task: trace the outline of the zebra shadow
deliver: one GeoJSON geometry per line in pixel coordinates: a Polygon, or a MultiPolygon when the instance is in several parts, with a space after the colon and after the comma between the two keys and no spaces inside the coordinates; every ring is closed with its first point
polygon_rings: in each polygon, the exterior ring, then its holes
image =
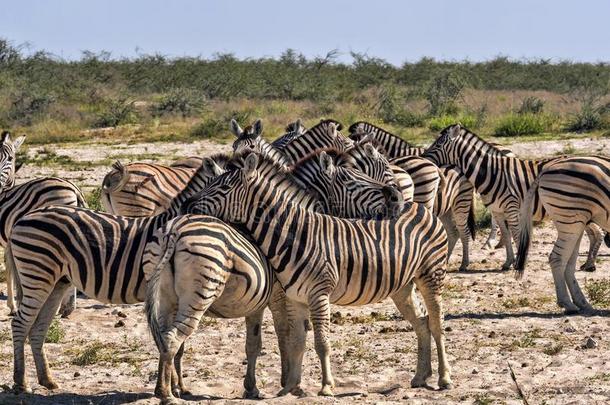
{"type": "Polygon", "coordinates": [[[560,311],[556,312],[539,312],[529,311],[512,313],[494,312],[472,312],[456,313],[454,314],[450,313],[445,315],[445,320],[473,319],[480,320],[496,320],[514,318],[527,318],[550,319],[557,319],[580,316],[585,317],[592,317],[596,316],[605,317],[610,317],[610,310],[594,310],[596,311],[582,313],[570,314],[566,314],[560,311]]]}
{"type": "Polygon", "coordinates": [[[139,400],[151,399],[156,401],[150,402],[151,404],[159,402],[154,397],[152,393],[127,393],[116,391],[102,393],[81,395],[72,393],[62,393],[43,395],[34,393],[32,394],[23,394],[15,395],[13,392],[0,392],[0,404],[5,405],[28,405],[32,404],[51,405],[63,404],[68,405],[119,405],[132,403],[139,400]]]}

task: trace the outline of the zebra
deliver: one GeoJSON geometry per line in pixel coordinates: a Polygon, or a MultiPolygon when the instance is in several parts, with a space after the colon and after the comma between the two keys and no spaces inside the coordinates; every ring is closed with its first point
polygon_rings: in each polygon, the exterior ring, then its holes
{"type": "Polygon", "coordinates": [[[263,156],[250,153],[236,156],[235,165],[214,180],[200,193],[198,201],[185,206],[188,212],[211,215],[239,228],[254,240],[269,260],[287,296],[287,310],[291,331],[290,368],[288,380],[280,395],[298,388],[304,350],[304,326],[294,321],[294,317],[310,310],[314,329],[316,351],[321,361],[322,375],[322,388],[319,395],[332,395],[333,379],[331,374],[328,336],[330,324],[329,304],[350,305],[365,305],[391,297],[400,311],[413,325],[418,337],[418,359],[417,372],[410,384],[415,387],[424,386],[431,373],[430,333],[436,341],[439,361],[439,387],[451,388],[450,370],[445,351],[441,291],[446,269],[447,243],[445,232],[439,220],[428,210],[418,203],[407,203],[399,217],[382,221],[348,220],[311,212],[292,204],[291,192],[299,186],[278,164],[263,156]],[[429,316],[418,318],[411,301],[414,284],[418,287],[424,298],[429,316]]]}
{"type": "Polygon", "coordinates": [[[545,166],[531,185],[521,206],[519,225],[519,239],[517,259],[515,267],[519,278],[523,275],[529,248],[532,230],[532,219],[538,204],[542,205],[556,227],[558,235],[549,259],[556,291],[558,305],[568,313],[574,313],[580,311],[589,312],[593,310],[579,286],[575,276],[575,267],[580,241],[586,227],[591,223],[595,223],[602,227],[606,232],[610,232],[610,158],[598,156],[581,156],[556,159],[545,166]]]}
{"type": "MultiPolygon", "coordinates": [[[[514,157],[507,156],[499,149],[487,142],[459,124],[454,124],[444,129],[436,140],[427,150],[424,156],[430,159],[438,165],[454,164],[467,177],[479,194],[484,204],[489,208],[499,224],[502,234],[507,235],[507,242],[511,237],[517,244],[518,238],[519,212],[520,204],[532,183],[544,166],[558,158],[553,158],[541,160],[524,160],[514,157]]],[[[506,243],[506,260],[502,266],[502,270],[508,270],[514,262],[514,256],[512,243],[506,243]]],[[[544,208],[536,201],[534,219],[541,220],[544,215],[544,208]]]]}
{"type": "Polygon", "coordinates": [[[256,120],[252,126],[249,126],[244,129],[241,128],[234,118],[230,121],[231,130],[237,139],[233,142],[233,149],[234,153],[239,153],[246,150],[255,151],[259,151],[269,156],[283,165],[287,166],[289,162],[281,151],[265,140],[262,136],[263,127],[261,119],[256,120]]]}
{"type": "Polygon", "coordinates": [[[282,379],[287,378],[286,345],[288,333],[284,308],[286,298],[264,255],[241,234],[218,219],[197,215],[181,215],[169,221],[156,231],[143,252],[142,268],[148,279],[145,309],[150,330],[160,354],[160,361],[155,394],[164,400],[171,400],[173,396],[188,393],[182,380],[181,361],[184,344],[187,338],[196,330],[203,315],[225,318],[245,317],[247,333],[246,343],[247,369],[244,384],[246,398],[260,398],[260,393],[256,386],[256,361],[262,345],[260,327],[265,309],[268,305],[272,312],[282,360],[282,379]],[[180,391],[171,389],[177,377],[180,391]]]}
{"type": "Polygon", "coordinates": [[[222,169],[211,159],[206,161],[193,177],[183,192],[174,198],[168,210],[161,214],[148,218],[129,218],[73,206],[51,206],[32,211],[21,217],[14,225],[9,240],[10,251],[13,268],[18,272],[18,279],[23,292],[23,298],[12,321],[14,353],[14,373],[15,387],[18,392],[27,390],[24,363],[24,340],[29,337],[36,364],[39,383],[52,390],[58,386],[50,375],[43,346],[45,336],[60,299],[69,286],[73,285],[88,296],[106,303],[120,303],[129,304],[143,301],[145,297],[145,279],[141,267],[142,253],[154,230],[179,214],[181,205],[190,194],[190,184],[199,184],[207,178],[209,172],[221,173],[222,169]]]}
{"type": "MultiPolygon", "coordinates": [[[[10,246],[8,242],[14,223],[25,214],[38,208],[53,205],[61,205],[87,207],[85,199],[79,188],[69,181],[52,177],[35,179],[19,185],[15,186],[15,162],[16,154],[26,137],[20,136],[12,140],[9,132],[5,131],[0,138],[0,166],[2,174],[0,188],[0,245],[6,250],[5,258],[10,257],[10,246]]],[[[15,273],[10,261],[6,260],[5,264],[7,281],[7,305],[12,316],[15,312],[16,307],[15,298],[15,273]]],[[[62,317],[68,317],[75,307],[75,294],[67,296],[60,311],[62,317]]]]}
{"type": "Polygon", "coordinates": [[[304,134],[308,130],[302,123],[301,119],[297,119],[295,122],[288,124],[285,129],[286,133],[275,140],[270,145],[277,149],[282,150],[288,143],[304,134]]]}
{"type": "MultiPolygon", "coordinates": [[[[196,177],[197,168],[186,167],[166,166],[157,164],[141,163],[135,163],[124,165],[117,161],[113,164],[112,169],[103,179],[102,186],[101,201],[105,211],[113,214],[134,217],[146,217],[160,214],[168,208],[175,197],[191,182],[191,190],[195,194],[211,179],[206,177],[196,177]],[[193,179],[198,183],[192,183],[193,179]]],[[[222,169],[228,160],[228,156],[220,153],[209,157],[222,169]]],[[[204,158],[199,158],[199,163],[197,167],[201,167],[204,158]]]]}

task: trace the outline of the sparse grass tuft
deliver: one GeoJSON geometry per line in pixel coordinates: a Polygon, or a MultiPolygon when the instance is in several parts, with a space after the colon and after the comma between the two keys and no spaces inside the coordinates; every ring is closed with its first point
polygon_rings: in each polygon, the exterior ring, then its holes
{"type": "Polygon", "coordinates": [[[4,330],[0,330],[0,343],[11,341],[12,338],[10,329],[6,329],[4,330]]]}
{"type": "Polygon", "coordinates": [[[57,319],[53,319],[44,342],[49,343],[60,343],[65,336],[65,332],[59,320],[57,319]]]}
{"type": "Polygon", "coordinates": [[[485,393],[480,393],[482,394],[477,394],[474,398],[474,405],[490,405],[494,403],[493,399],[489,397],[489,394],[485,393]]]}
{"type": "Polygon", "coordinates": [[[103,362],[108,362],[111,358],[108,349],[107,345],[98,341],[87,345],[83,350],[75,348],[75,350],[77,353],[76,357],[71,361],[71,364],[79,366],[84,366],[96,364],[103,362]]]}
{"type": "Polygon", "coordinates": [[[563,346],[564,347],[562,343],[559,343],[555,344],[550,344],[544,347],[543,352],[545,354],[551,356],[553,356],[559,353],[563,350],[563,346]]]}
{"type": "Polygon", "coordinates": [[[509,349],[523,348],[527,348],[534,347],[536,344],[535,340],[542,337],[540,333],[542,331],[538,328],[535,328],[525,333],[521,338],[513,340],[509,347],[509,349]]]}
{"type": "Polygon", "coordinates": [[[610,308],[610,279],[601,279],[599,280],[588,280],[585,285],[585,290],[590,301],[594,305],[604,308],[610,308]]]}

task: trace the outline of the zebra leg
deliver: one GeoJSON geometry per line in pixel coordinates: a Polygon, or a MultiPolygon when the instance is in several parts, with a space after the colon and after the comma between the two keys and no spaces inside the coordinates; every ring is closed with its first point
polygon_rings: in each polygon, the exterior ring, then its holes
{"type": "MultiPolygon", "coordinates": [[[[452,210],[452,218],[454,222],[456,228],[462,245],[462,259],[459,271],[464,271],[468,270],[469,262],[469,245],[471,237],[471,233],[468,224],[468,218],[470,209],[469,205],[467,210],[457,210],[459,209],[452,210]]],[[[448,252],[448,258],[450,257],[451,251],[450,249],[448,252]]]]}
{"type": "MultiPolygon", "coordinates": [[[[565,273],[568,263],[576,247],[576,242],[581,238],[571,233],[569,234],[560,232],[558,228],[558,236],[552,251],[549,257],[549,263],[551,267],[556,291],[557,300],[557,304],[565,310],[566,314],[573,314],[578,312],[579,308],[572,302],[566,286],[565,273]]],[[[557,228],[557,223],[555,223],[557,228]]]]}
{"type": "Polygon", "coordinates": [[[322,387],[318,394],[324,396],[334,396],[332,389],[335,385],[331,370],[330,361],[330,346],[328,337],[330,332],[330,304],[329,295],[325,294],[318,294],[310,299],[309,305],[314,332],[314,340],[316,352],[321,362],[322,378],[322,387]]]}
{"type": "Polygon", "coordinates": [[[184,352],[185,341],[183,342],[180,347],[174,358],[174,371],[172,374],[172,385],[175,396],[190,395],[192,394],[186,387],[183,380],[182,365],[182,359],[184,352]]]}
{"type": "Polygon", "coordinates": [[[490,233],[484,245],[485,249],[493,250],[496,246],[498,226],[498,224],[496,220],[494,215],[492,213],[491,218],[490,233]]]}
{"type": "Polygon", "coordinates": [[[76,309],[76,305],[77,289],[73,288],[68,290],[62,300],[60,307],[59,312],[62,318],[68,318],[71,313],[76,309]]]}
{"type": "Polygon", "coordinates": [[[589,223],[585,228],[589,241],[589,250],[586,262],[580,267],[580,271],[587,271],[592,272],[596,270],[596,266],[595,262],[604,237],[604,233],[602,229],[598,225],[593,223],[589,223]]]}
{"type": "Polygon", "coordinates": [[[5,267],[7,287],[7,305],[10,311],[9,314],[11,316],[15,315],[15,313],[17,306],[15,302],[15,284],[16,270],[12,258],[12,254],[10,248],[10,242],[5,249],[5,267]]]}
{"type": "Polygon", "coordinates": [[[304,394],[303,390],[300,388],[303,358],[305,350],[306,342],[307,326],[309,322],[309,311],[307,306],[301,303],[286,298],[286,310],[289,329],[289,344],[287,349],[288,357],[288,373],[286,383],[283,388],[277,395],[282,396],[291,393],[295,395],[300,396],[304,394]]]}
{"type": "Polygon", "coordinates": [[[34,359],[39,383],[43,386],[50,390],[58,388],[58,386],[51,377],[45,352],[43,347],[49,327],[66,292],[71,286],[70,282],[60,280],[56,285],[54,289],[44,304],[30,330],[29,335],[30,344],[34,359]]]}
{"type": "Polygon", "coordinates": [[[450,211],[439,217],[439,218],[446,232],[447,236],[448,249],[447,260],[449,259],[458,239],[458,235],[459,233],[455,223],[452,215],[450,211]]]}
{"type": "Polygon", "coordinates": [[[246,342],[247,372],[243,383],[245,390],[243,397],[250,399],[256,399],[261,398],[260,393],[256,385],[256,362],[262,346],[261,328],[264,311],[264,308],[255,313],[246,317],[246,327],[247,331],[246,342]]]}
{"type": "Polygon", "coordinates": [[[418,360],[416,373],[411,382],[411,387],[423,387],[427,386],[426,380],[432,375],[431,356],[431,333],[428,324],[428,316],[419,307],[419,301],[416,296],[413,282],[411,282],[391,297],[397,308],[406,320],[410,322],[416,334],[418,343],[418,360]]]}
{"type": "MultiPolygon", "coordinates": [[[[419,290],[422,295],[428,311],[428,325],[437,347],[439,380],[438,381],[439,389],[448,389],[452,388],[451,371],[447,358],[444,340],[442,297],[441,296],[442,282],[433,279],[419,278],[415,281],[419,290]]],[[[431,272],[428,274],[435,274],[435,272],[431,272]]]]}
{"type": "Polygon", "coordinates": [[[505,240],[508,242],[505,244],[506,254],[506,259],[504,263],[501,268],[504,271],[508,271],[514,262],[514,253],[512,244],[511,239],[511,235],[508,227],[506,221],[505,223],[504,217],[500,217],[502,218],[498,218],[498,223],[501,233],[501,240],[505,240]]]}
{"type": "Polygon", "coordinates": [[[285,388],[289,370],[289,359],[288,350],[290,328],[289,327],[286,308],[286,296],[280,284],[276,281],[273,286],[272,295],[269,304],[268,304],[271,311],[275,330],[278,341],[281,363],[281,386],[285,388]]]}
{"type": "Polygon", "coordinates": [[[582,231],[576,242],[572,253],[565,270],[565,277],[567,286],[573,301],[579,308],[581,311],[590,312],[594,310],[587,300],[581,289],[575,276],[576,264],[579,251],[580,242],[582,238],[582,231]]]}
{"type": "Polygon", "coordinates": [[[14,351],[14,386],[13,390],[17,393],[24,392],[31,392],[25,379],[25,358],[24,349],[26,337],[30,334],[30,331],[37,318],[42,307],[56,287],[53,281],[40,283],[40,284],[30,290],[26,284],[24,293],[18,309],[11,323],[14,351]]]}

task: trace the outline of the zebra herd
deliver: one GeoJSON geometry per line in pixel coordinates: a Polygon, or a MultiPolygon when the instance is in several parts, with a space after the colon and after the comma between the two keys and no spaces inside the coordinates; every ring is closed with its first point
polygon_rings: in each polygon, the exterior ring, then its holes
{"type": "Polygon", "coordinates": [[[102,202],[106,212],[90,210],[77,186],[58,178],[43,178],[15,186],[15,154],[25,138],[12,139],[9,133],[2,133],[0,156],[0,242],[5,250],[14,353],[14,390],[21,393],[29,389],[25,376],[25,341],[29,338],[39,383],[50,390],[56,388],[44,350],[45,337],[58,308],[65,317],[75,308],[75,290],[104,303],[129,304],[144,302],[149,328],[160,354],[155,394],[167,402],[188,392],[183,380],[182,359],[186,339],[194,332],[202,316],[246,319],[247,372],[244,379],[245,397],[257,398],[256,362],[261,346],[261,326],[265,307],[271,310],[281,357],[281,395],[299,393],[306,336],[311,322],[322,373],[321,395],[332,395],[334,384],[330,363],[330,305],[365,305],[391,298],[402,315],[412,324],[418,341],[416,372],[410,385],[424,387],[432,374],[431,349],[433,339],[438,353],[438,385],[442,390],[453,386],[444,341],[442,290],[449,257],[459,238],[463,251],[460,271],[469,267],[469,240],[474,238],[474,192],[478,193],[500,229],[506,252],[505,271],[514,266],[519,276],[523,274],[534,222],[548,216],[559,232],[550,260],[559,305],[568,313],[592,310],[574,276],[579,243],[585,230],[591,241],[586,268],[592,270],[604,232],[610,231],[610,159],[598,156],[561,157],[537,161],[519,159],[457,124],[446,127],[428,149],[414,147],[398,137],[370,123],[358,122],[348,127],[349,137],[343,136],[341,123],[327,119],[307,130],[300,120],[288,126],[285,134],[269,144],[264,138],[261,120],[243,128],[232,119],[230,128],[236,138],[232,154],[184,158],[169,166],[141,163],[121,164],[117,162],[102,182],[102,202]]]}

